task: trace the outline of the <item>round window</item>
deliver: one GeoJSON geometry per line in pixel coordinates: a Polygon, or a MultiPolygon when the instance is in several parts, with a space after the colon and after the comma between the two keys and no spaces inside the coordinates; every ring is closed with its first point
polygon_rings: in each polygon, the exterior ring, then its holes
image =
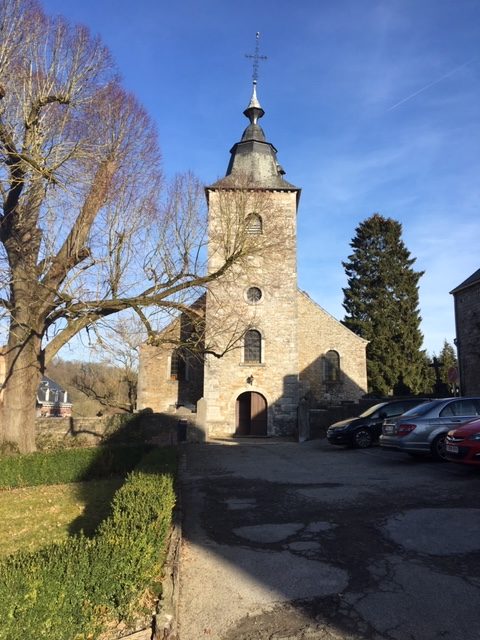
{"type": "Polygon", "coordinates": [[[247,291],[247,300],[251,303],[256,303],[260,301],[262,297],[262,292],[260,288],[256,287],[250,287],[247,291]]]}

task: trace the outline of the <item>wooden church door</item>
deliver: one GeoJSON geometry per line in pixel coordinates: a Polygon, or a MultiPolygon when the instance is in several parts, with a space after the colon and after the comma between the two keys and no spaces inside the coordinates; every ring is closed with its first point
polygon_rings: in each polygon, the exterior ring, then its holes
{"type": "Polygon", "coordinates": [[[263,395],[256,392],[244,392],[237,398],[236,407],[236,435],[240,435],[263,436],[267,435],[267,402],[263,395]]]}

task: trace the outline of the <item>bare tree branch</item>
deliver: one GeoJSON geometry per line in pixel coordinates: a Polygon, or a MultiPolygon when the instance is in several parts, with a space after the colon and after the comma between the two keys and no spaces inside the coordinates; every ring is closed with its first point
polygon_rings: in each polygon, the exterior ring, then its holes
{"type": "Polygon", "coordinates": [[[47,362],[79,332],[133,308],[152,338],[161,328],[158,323],[183,312],[198,324],[197,336],[187,347],[196,350],[203,339],[204,348],[217,355],[235,346],[242,324],[233,317],[219,328],[223,340],[205,343],[201,316],[192,304],[218,278],[234,278],[275,243],[275,233],[256,237],[248,233],[247,216],[253,211],[266,215],[270,206],[268,195],[245,188],[247,183],[233,182],[228,190],[208,189],[207,196],[216,200],[221,213],[208,230],[204,187],[191,173],[176,177],[169,186],[164,184],[155,126],[138,101],[121,87],[108,50],[83,27],[72,27],[61,19],[49,19],[34,0],[4,0],[0,5],[0,185],[3,200],[0,215],[0,330],[8,335],[8,347],[5,357],[7,375],[0,420],[0,439],[15,440],[23,451],[34,448],[33,419],[36,387],[47,362]],[[209,239],[211,268],[207,270],[207,234],[209,239]]]}

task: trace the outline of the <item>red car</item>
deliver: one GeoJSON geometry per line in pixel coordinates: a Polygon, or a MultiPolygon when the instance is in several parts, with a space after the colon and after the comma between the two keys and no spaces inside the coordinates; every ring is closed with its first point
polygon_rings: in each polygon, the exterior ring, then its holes
{"type": "Polygon", "coordinates": [[[450,461],[473,465],[480,465],[480,418],[469,422],[458,428],[448,432],[445,443],[446,449],[446,459],[450,461]]]}

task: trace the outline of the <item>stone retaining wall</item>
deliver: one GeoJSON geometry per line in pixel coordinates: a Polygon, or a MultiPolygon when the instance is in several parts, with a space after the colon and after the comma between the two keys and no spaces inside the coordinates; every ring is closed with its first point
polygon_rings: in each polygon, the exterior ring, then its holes
{"type": "MultiPolygon", "coordinates": [[[[204,441],[205,435],[200,426],[196,424],[197,414],[179,411],[175,413],[156,413],[116,414],[112,416],[64,418],[45,417],[36,419],[37,435],[37,448],[48,449],[60,446],[93,446],[104,443],[150,442],[163,446],[172,445],[184,440],[196,442],[204,441]]],[[[342,405],[311,409],[305,408],[305,423],[304,434],[300,439],[312,439],[325,437],[327,428],[332,424],[346,418],[357,416],[371,406],[383,400],[381,399],[366,399],[356,403],[346,403],[342,405]]]]}
{"type": "Polygon", "coordinates": [[[43,417],[36,418],[37,438],[37,448],[42,449],[48,449],[60,446],[94,446],[107,443],[151,442],[163,446],[175,444],[186,433],[187,439],[194,439],[195,427],[195,414],[182,415],[176,414],[146,413],[136,414],[117,414],[108,416],[85,418],[87,417],[43,417]]]}

